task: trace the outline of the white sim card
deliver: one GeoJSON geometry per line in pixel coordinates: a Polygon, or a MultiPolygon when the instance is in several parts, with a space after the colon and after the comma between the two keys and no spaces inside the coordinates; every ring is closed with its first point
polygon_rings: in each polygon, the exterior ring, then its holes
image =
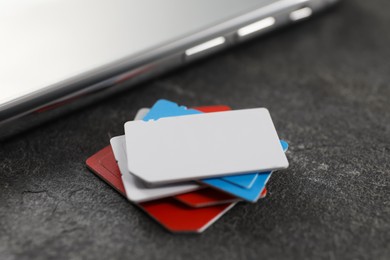
{"type": "Polygon", "coordinates": [[[229,175],[268,171],[287,168],[288,162],[281,145],[270,115],[267,109],[263,108],[248,109],[162,118],[157,120],[143,121],[130,121],[125,124],[126,147],[128,159],[128,170],[146,182],[152,184],[162,184],[229,175]]]}
{"type": "MultiPolygon", "coordinates": [[[[118,163],[118,166],[122,175],[122,179],[126,193],[126,195],[130,201],[137,203],[143,202],[166,197],[179,194],[188,192],[199,189],[201,186],[198,184],[190,182],[172,185],[167,185],[159,187],[155,187],[151,188],[146,186],[143,182],[133,175],[127,170],[127,160],[125,148],[125,136],[121,136],[113,137],[110,141],[114,156],[118,163]]],[[[149,109],[142,109],[138,111],[135,120],[140,120],[148,113],[149,109]]]]}
{"type": "Polygon", "coordinates": [[[150,109],[148,108],[142,108],[138,110],[134,119],[135,120],[141,120],[149,113],[150,109]]]}

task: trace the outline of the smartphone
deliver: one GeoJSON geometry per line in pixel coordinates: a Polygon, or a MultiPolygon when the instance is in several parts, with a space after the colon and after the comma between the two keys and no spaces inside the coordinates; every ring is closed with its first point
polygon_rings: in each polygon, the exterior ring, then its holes
{"type": "Polygon", "coordinates": [[[335,0],[169,0],[58,0],[19,1],[5,0],[0,2],[0,30],[1,34],[0,49],[0,138],[3,139],[32,126],[101,99],[172,69],[189,63],[231,46],[276,29],[282,26],[303,20],[335,3],[335,0]]]}

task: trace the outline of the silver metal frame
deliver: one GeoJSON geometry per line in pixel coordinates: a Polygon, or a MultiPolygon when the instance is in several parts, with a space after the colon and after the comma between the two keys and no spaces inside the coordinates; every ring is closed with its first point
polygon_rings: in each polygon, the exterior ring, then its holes
{"type": "Polygon", "coordinates": [[[282,0],[234,18],[184,38],[178,39],[156,49],[148,50],[137,56],[127,57],[120,61],[95,71],[46,88],[41,91],[15,101],[0,106],[0,139],[13,135],[28,127],[35,125],[98,100],[127,88],[177,67],[212,53],[270,31],[293,22],[289,15],[294,11],[301,8],[309,8],[315,13],[338,1],[336,0],[282,0]],[[227,40],[220,48],[212,49],[194,57],[187,57],[185,53],[187,49],[199,44],[221,36],[227,40]],[[275,22],[271,28],[266,28],[243,38],[238,37],[237,30],[245,26],[271,16],[275,18],[275,22]]]}

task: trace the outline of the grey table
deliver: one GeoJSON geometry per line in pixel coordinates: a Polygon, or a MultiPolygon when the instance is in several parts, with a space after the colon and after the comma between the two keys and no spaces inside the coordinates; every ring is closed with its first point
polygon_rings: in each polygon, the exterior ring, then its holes
{"type": "Polygon", "coordinates": [[[14,137],[0,145],[0,259],[139,259],[285,259],[390,259],[390,17],[390,1],[347,0],[335,9],[312,20],[250,42],[169,74],[165,76],[14,137]],[[85,159],[109,143],[109,137],[123,133],[123,123],[132,118],[140,107],[150,106],[159,98],[166,98],[187,106],[225,104],[237,109],[263,106],[269,108],[281,138],[290,142],[289,154],[290,168],[272,176],[267,197],[256,204],[240,203],[202,235],[171,235],[85,168],[85,159]]]}

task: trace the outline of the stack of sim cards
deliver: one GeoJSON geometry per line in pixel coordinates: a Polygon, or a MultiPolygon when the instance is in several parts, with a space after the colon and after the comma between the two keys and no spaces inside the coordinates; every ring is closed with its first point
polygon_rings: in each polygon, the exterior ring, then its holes
{"type": "Polygon", "coordinates": [[[226,106],[209,106],[190,109],[166,100],[158,100],[151,109],[143,108],[139,110],[134,120],[125,123],[125,135],[114,137],[110,140],[111,144],[86,160],[88,168],[95,173],[168,230],[174,232],[198,233],[202,232],[235,205],[238,201],[254,202],[266,196],[266,185],[273,171],[288,168],[288,163],[285,153],[289,145],[285,142],[279,139],[268,110],[264,108],[233,110],[226,106]]]}

